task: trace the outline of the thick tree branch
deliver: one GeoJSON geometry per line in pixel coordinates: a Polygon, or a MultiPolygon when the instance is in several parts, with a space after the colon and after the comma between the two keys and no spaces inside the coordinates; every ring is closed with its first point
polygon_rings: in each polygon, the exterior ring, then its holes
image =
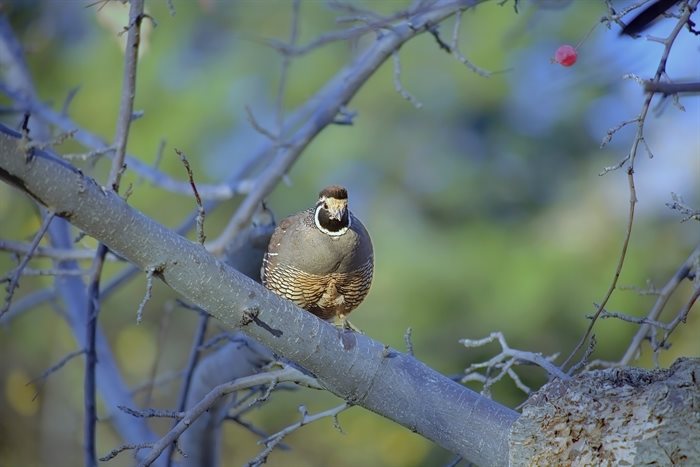
{"type": "Polygon", "coordinates": [[[644,81],[644,88],[645,92],[654,93],[659,93],[665,96],[674,94],[685,93],[700,93],[700,82],[674,83],[649,81],[644,81]]]}
{"type": "Polygon", "coordinates": [[[183,238],[129,206],[115,193],[103,190],[96,182],[65,162],[45,152],[36,150],[28,154],[17,134],[6,128],[0,130],[0,179],[15,186],[143,270],[161,264],[159,279],[230,328],[240,328],[255,339],[316,375],[327,389],[350,403],[364,407],[399,423],[455,453],[480,465],[505,465],[508,455],[508,432],[518,414],[465,388],[407,355],[396,351],[363,335],[339,330],[275,295],[211,255],[200,245],[183,238]]]}

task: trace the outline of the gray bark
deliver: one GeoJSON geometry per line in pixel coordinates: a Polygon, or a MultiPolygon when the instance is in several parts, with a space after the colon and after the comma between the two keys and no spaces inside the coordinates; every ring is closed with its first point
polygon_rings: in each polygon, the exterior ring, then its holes
{"type": "Polygon", "coordinates": [[[619,368],[588,372],[564,382],[557,380],[544,386],[525,404],[521,416],[513,426],[511,434],[510,465],[515,466],[544,465],[700,465],[700,358],[685,358],[677,360],[669,370],[645,370],[634,368],[619,368]]]}

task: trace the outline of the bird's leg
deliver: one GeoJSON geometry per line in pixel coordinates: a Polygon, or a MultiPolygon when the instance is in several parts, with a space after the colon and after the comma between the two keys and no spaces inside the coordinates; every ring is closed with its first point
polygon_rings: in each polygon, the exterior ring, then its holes
{"type": "Polygon", "coordinates": [[[365,334],[360,329],[355,326],[349,321],[344,313],[338,313],[334,318],[332,324],[336,327],[341,330],[346,331],[346,330],[356,332],[361,334],[365,334]]]}

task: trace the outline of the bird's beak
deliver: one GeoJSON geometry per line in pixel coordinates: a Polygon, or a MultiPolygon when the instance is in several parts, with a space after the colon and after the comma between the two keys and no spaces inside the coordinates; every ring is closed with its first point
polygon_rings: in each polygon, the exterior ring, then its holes
{"type": "Polygon", "coordinates": [[[338,221],[342,221],[346,215],[347,211],[347,200],[337,200],[332,198],[327,200],[326,201],[328,207],[327,210],[330,219],[338,221]]]}
{"type": "Polygon", "coordinates": [[[340,221],[342,220],[344,216],[346,211],[346,207],[342,206],[338,206],[329,210],[329,218],[335,220],[340,221]]]}

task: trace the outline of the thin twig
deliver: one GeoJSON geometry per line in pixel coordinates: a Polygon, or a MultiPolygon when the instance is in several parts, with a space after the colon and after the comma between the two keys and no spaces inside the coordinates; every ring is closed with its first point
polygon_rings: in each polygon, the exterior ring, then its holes
{"type": "Polygon", "coordinates": [[[149,267],[146,271],[146,289],[144,297],[140,303],[137,310],[137,318],[136,320],[137,324],[140,324],[143,318],[144,307],[150,299],[152,297],[153,279],[154,274],[157,272],[158,268],[154,267],[149,267]]]}
{"type": "MultiPolygon", "coordinates": [[[[177,410],[180,412],[184,412],[192,382],[192,378],[199,358],[201,349],[209,322],[209,315],[202,311],[200,311],[199,321],[190,350],[186,367],[184,372],[184,376],[178,397],[177,410]]],[[[166,452],[166,465],[169,467],[172,465],[172,454],[176,444],[172,443],[166,452]]]]}
{"type": "Polygon", "coordinates": [[[458,342],[468,348],[481,347],[497,340],[501,347],[501,353],[484,362],[474,363],[464,370],[464,374],[461,378],[461,382],[476,381],[483,383],[482,394],[489,397],[491,386],[507,375],[513,380],[517,387],[527,394],[532,391],[524,384],[513,370],[512,367],[520,362],[528,362],[536,364],[546,370],[550,376],[566,380],[570,377],[551,362],[557,356],[545,357],[538,353],[524,351],[513,349],[509,346],[501,332],[493,332],[487,337],[480,339],[462,339],[458,342]],[[500,370],[494,377],[490,374],[493,369],[500,370]],[[481,369],[485,370],[486,374],[476,373],[481,369]]]}
{"type": "Polygon", "coordinates": [[[401,96],[413,105],[416,109],[420,109],[423,104],[419,101],[406,90],[403,86],[401,82],[401,66],[400,62],[399,53],[397,49],[392,52],[392,56],[394,67],[393,80],[395,89],[401,96]]]}
{"type": "MultiPolygon", "coordinates": [[[[232,421],[237,424],[263,439],[268,438],[270,434],[258,428],[251,423],[238,417],[227,417],[224,419],[232,421]]],[[[276,448],[281,450],[286,451],[291,449],[288,444],[282,443],[277,443],[276,448]]]]}
{"type": "Polygon", "coordinates": [[[204,222],[206,213],[199,193],[196,185],[191,167],[185,153],[176,148],[175,151],[184,165],[188,175],[188,179],[195,197],[197,207],[196,228],[198,240],[201,245],[204,245],[206,238],[204,231],[204,222]]]}
{"type": "MultiPolygon", "coordinates": [[[[116,148],[106,142],[97,135],[82,128],[69,118],[45,104],[27,95],[19,93],[0,82],[0,91],[21,106],[22,110],[30,112],[35,117],[64,131],[78,130],[72,137],[78,142],[85,146],[94,149],[85,153],[63,155],[62,158],[88,158],[103,154],[109,155],[115,152],[116,148]]],[[[133,155],[127,155],[125,160],[130,170],[136,173],[155,186],[170,192],[186,195],[192,194],[190,184],[179,181],[141,161],[133,155]]],[[[198,188],[203,199],[212,200],[227,200],[237,195],[247,193],[251,187],[250,181],[236,177],[231,177],[230,181],[217,184],[200,184],[198,188]]],[[[246,168],[251,167],[248,163],[246,168]]]]}
{"type": "MultiPolygon", "coordinates": [[[[27,385],[31,384],[42,383],[52,374],[60,369],[71,360],[76,357],[85,353],[85,349],[79,349],[69,353],[62,358],[56,363],[44,371],[38,376],[31,380],[27,385]]],[[[33,398],[35,399],[38,394],[38,391],[33,398]]]]}
{"type": "Polygon", "coordinates": [[[694,209],[687,205],[684,200],[683,197],[675,193],[670,193],[673,201],[672,203],[666,203],[666,206],[673,210],[676,210],[686,216],[680,222],[685,222],[692,219],[700,221],[700,209],[694,209]]]}
{"type": "MultiPolygon", "coordinates": [[[[644,340],[650,340],[652,343],[652,349],[655,356],[658,348],[656,341],[655,324],[659,323],[658,319],[673,293],[685,279],[690,278],[696,269],[700,269],[697,265],[700,261],[700,245],[698,245],[680,267],[669,280],[658,292],[656,301],[651,309],[644,319],[644,322],[636,333],[622,358],[618,361],[593,360],[586,368],[599,367],[607,368],[612,367],[628,366],[632,360],[638,357],[641,345],[644,340]]],[[[684,312],[685,306],[676,316],[675,320],[684,312]]],[[[688,309],[692,304],[692,300],[687,303],[688,309]]]]}
{"type": "Polygon", "coordinates": [[[149,448],[153,447],[153,443],[131,443],[129,444],[124,444],[114,449],[104,456],[99,459],[100,461],[105,462],[110,460],[114,458],[122,452],[129,450],[134,450],[137,452],[142,449],[149,448]]]}
{"type": "Polygon", "coordinates": [[[580,369],[587,366],[591,356],[595,350],[597,343],[596,339],[595,334],[591,334],[588,345],[585,352],[580,361],[576,364],[572,366],[568,373],[570,375],[576,374],[580,369]]]}
{"type": "Polygon", "coordinates": [[[92,265],[90,277],[86,293],[86,342],[85,347],[86,359],[84,383],[84,464],[88,467],[97,467],[96,442],[96,423],[97,419],[96,412],[96,375],[97,353],[96,348],[97,320],[100,309],[99,300],[99,285],[107,248],[104,244],[99,243],[92,265]]]}
{"type": "Polygon", "coordinates": [[[260,124],[256,118],[252,110],[249,105],[246,105],[245,108],[247,118],[252,127],[258,132],[274,142],[278,142],[279,135],[277,135],[260,124]]]}
{"type": "Polygon", "coordinates": [[[182,419],[184,416],[184,412],[180,411],[176,411],[150,408],[146,409],[138,410],[121,405],[116,408],[132,416],[139,418],[167,418],[182,419]]]}
{"type": "Polygon", "coordinates": [[[62,154],[60,158],[67,160],[79,160],[84,161],[88,160],[93,159],[99,156],[116,151],[116,147],[113,145],[107,146],[101,148],[97,148],[87,152],[79,153],[70,153],[62,154]]]}
{"type": "MultiPolygon", "coordinates": [[[[637,201],[634,179],[634,165],[640,143],[645,145],[647,152],[652,155],[644,138],[644,126],[654,93],[647,93],[637,120],[637,131],[630,150],[626,157],[621,160],[617,167],[628,163],[627,174],[630,197],[628,218],[625,236],[613,279],[608,290],[600,303],[600,307],[591,320],[587,329],[561,367],[565,368],[571,360],[579,351],[590,335],[599,315],[605,307],[615,289],[624,264],[634,221],[635,208],[637,201]]],[[[683,28],[700,0],[689,0],[686,8],[673,29],[666,39],[664,48],[652,82],[659,82],[666,71],[666,64],[675,39],[683,28]]]]}
{"type": "MultiPolygon", "coordinates": [[[[686,279],[693,269],[694,265],[700,257],[700,246],[697,246],[682,265],[665,285],[661,289],[658,297],[654,305],[645,318],[652,321],[657,320],[669,300],[671,295],[678,287],[682,281],[686,279]]],[[[651,330],[650,324],[643,324],[633,338],[624,355],[618,363],[621,365],[627,365],[634,359],[638,352],[640,346],[651,330]]]]}
{"type": "Polygon", "coordinates": [[[183,376],[184,372],[182,371],[173,371],[169,372],[166,372],[157,376],[157,377],[144,382],[139,385],[134,387],[131,391],[131,395],[136,395],[142,392],[150,391],[154,388],[179,381],[180,381],[183,376]]]}
{"type": "MultiPolygon", "coordinates": [[[[624,121],[611,128],[607,131],[606,135],[601,143],[600,147],[603,148],[610,142],[615,134],[623,128],[630,124],[639,123],[639,117],[632,119],[624,121]]],[[[600,175],[602,175],[610,171],[615,170],[622,166],[627,161],[623,159],[623,161],[618,165],[609,167],[605,167],[600,175]]]]}
{"type": "Polygon", "coordinates": [[[455,15],[455,22],[454,22],[452,38],[449,48],[452,55],[469,69],[478,75],[484,77],[490,77],[492,73],[475,65],[463,55],[459,48],[459,38],[461,26],[462,10],[458,10],[455,15]]]}
{"type": "Polygon", "coordinates": [[[325,418],[332,417],[336,426],[338,426],[337,417],[341,413],[352,406],[346,402],[335,407],[313,415],[309,415],[305,407],[300,405],[299,409],[301,416],[301,420],[258,442],[260,444],[264,444],[265,448],[254,458],[245,465],[248,467],[258,467],[266,463],[267,458],[272,451],[286,436],[304,426],[318,420],[325,418]]]}
{"type": "MultiPolygon", "coordinates": [[[[601,319],[607,319],[612,318],[631,323],[639,325],[646,324],[650,325],[650,326],[662,329],[667,329],[668,325],[659,321],[651,320],[645,317],[636,317],[627,315],[623,313],[607,311],[608,310],[603,310],[599,317],[601,319]]],[[[593,315],[588,318],[592,319],[593,315]]]]}
{"type": "Polygon", "coordinates": [[[615,290],[625,261],[634,222],[635,207],[637,202],[636,191],[634,183],[634,176],[633,161],[630,161],[630,165],[627,171],[630,196],[627,224],[624,239],[612,281],[596,312],[591,318],[590,323],[586,331],[566,360],[562,363],[561,368],[565,368],[571,360],[578,352],[589,337],[598,318],[615,290]]]}
{"type": "Polygon", "coordinates": [[[130,5],[128,31],[125,52],[124,70],[120,106],[115,134],[114,146],[116,147],[115,156],[112,161],[109,177],[109,185],[115,192],[119,192],[120,181],[126,155],[126,150],[129,133],[134,111],[134,100],[136,89],[136,79],[141,29],[141,23],[144,17],[144,0],[131,0],[130,5]]]}
{"type": "Polygon", "coordinates": [[[45,150],[50,149],[63,143],[67,140],[72,138],[78,130],[73,130],[69,131],[60,133],[54,137],[49,140],[45,141],[36,141],[28,140],[25,145],[25,149],[30,150],[34,149],[45,150]]]}
{"type": "Polygon", "coordinates": [[[74,88],[70,89],[63,103],[61,111],[61,114],[66,115],[68,114],[68,109],[70,105],[79,91],[80,90],[80,86],[75,86],[74,88]]]}
{"type": "Polygon", "coordinates": [[[55,290],[51,288],[44,288],[28,294],[13,302],[7,313],[0,318],[0,325],[7,325],[16,317],[27,311],[32,310],[38,307],[43,303],[52,301],[56,299],[57,294],[55,290]]]}
{"type": "Polygon", "coordinates": [[[311,387],[321,388],[315,379],[291,367],[286,367],[279,370],[247,376],[215,387],[200,401],[185,412],[184,417],[163,437],[152,446],[152,450],[144,460],[139,463],[140,466],[147,466],[154,462],[167,447],[172,443],[205,412],[210,408],[222,397],[233,392],[251,387],[274,382],[291,381],[311,387]]]}
{"type": "MultiPolygon", "coordinates": [[[[277,137],[273,140],[281,141],[284,128],[284,101],[287,85],[287,83],[292,56],[284,54],[282,60],[280,78],[275,106],[276,123],[277,137]]],[[[294,48],[297,43],[299,32],[300,4],[300,0],[293,0],[292,7],[292,14],[291,27],[288,44],[289,48],[294,48]]]]}
{"type": "MultiPolygon", "coordinates": [[[[320,35],[310,42],[302,46],[292,46],[288,43],[273,39],[260,39],[253,37],[249,37],[249,39],[267,45],[283,55],[293,57],[301,56],[313,51],[318,48],[333,42],[354,40],[370,32],[377,31],[391,27],[392,23],[398,20],[407,18],[411,14],[417,15],[426,11],[423,7],[413,10],[403,10],[386,17],[376,17],[376,19],[369,19],[365,18],[362,25],[354,26],[343,30],[333,31],[320,35]]],[[[355,16],[354,20],[359,19],[355,16]]]]}
{"type": "Polygon", "coordinates": [[[686,323],[689,312],[692,307],[700,296],[700,286],[695,288],[693,293],[686,303],[679,311],[673,321],[667,326],[666,331],[659,345],[661,347],[665,348],[667,343],[670,336],[680,323],[686,323]]]}
{"type": "Polygon", "coordinates": [[[3,306],[0,310],[0,319],[8,311],[16,288],[17,288],[23,270],[31,259],[41,240],[45,234],[55,214],[51,212],[46,214],[38,231],[35,235],[31,243],[27,252],[13,272],[13,275],[6,288],[7,294],[3,306]]]}
{"type": "Polygon", "coordinates": [[[39,269],[25,268],[21,275],[26,276],[86,276],[90,274],[90,272],[86,270],[76,269],[68,269],[64,268],[56,269],[39,269]]]}
{"type": "MultiPolygon", "coordinates": [[[[114,138],[115,153],[108,178],[107,186],[109,190],[119,193],[120,180],[125,168],[124,163],[129,132],[133,114],[133,105],[136,89],[136,78],[141,22],[144,16],[144,0],[130,0],[128,32],[125,50],[124,71],[120,102],[120,106],[114,138]]],[[[108,250],[104,244],[99,243],[93,264],[93,271],[87,293],[87,309],[88,317],[86,329],[86,347],[85,392],[84,461],[86,467],[97,467],[96,445],[96,399],[95,366],[97,362],[96,349],[96,338],[98,315],[100,310],[99,293],[99,285],[104,259],[108,250]]]]}
{"type": "MultiPolygon", "coordinates": [[[[32,243],[25,243],[6,240],[0,240],[0,251],[8,251],[26,255],[32,251],[32,257],[46,257],[61,261],[64,260],[87,260],[94,258],[94,250],[86,249],[77,250],[75,249],[60,249],[51,247],[39,246],[32,248],[32,243]]],[[[111,260],[116,260],[112,254],[107,257],[111,260]]]]}

